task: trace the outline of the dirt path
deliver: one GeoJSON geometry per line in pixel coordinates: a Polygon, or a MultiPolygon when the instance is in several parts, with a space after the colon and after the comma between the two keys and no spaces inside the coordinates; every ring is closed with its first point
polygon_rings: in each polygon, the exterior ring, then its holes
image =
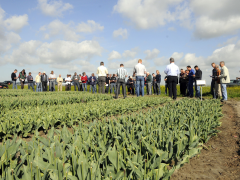
{"type": "Polygon", "coordinates": [[[171,180],[193,180],[198,179],[205,180],[240,180],[240,110],[240,102],[234,101],[230,101],[223,104],[223,111],[224,117],[221,119],[222,123],[221,127],[217,128],[221,131],[217,136],[210,139],[206,145],[208,149],[203,149],[200,155],[195,157],[191,159],[189,164],[186,164],[172,175],[171,180]]]}

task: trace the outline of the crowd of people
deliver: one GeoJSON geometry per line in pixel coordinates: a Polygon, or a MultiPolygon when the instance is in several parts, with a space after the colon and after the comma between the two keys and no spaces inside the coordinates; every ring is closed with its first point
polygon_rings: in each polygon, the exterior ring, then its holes
{"type": "MultiPolygon", "coordinates": [[[[161,81],[161,75],[158,69],[156,70],[156,74],[147,72],[145,67],[142,63],[142,59],[139,59],[137,64],[133,67],[133,76],[128,76],[128,73],[123,64],[117,69],[116,74],[108,74],[108,70],[102,61],[97,69],[97,78],[93,72],[89,78],[84,71],[82,74],[73,73],[75,75],[68,74],[64,80],[61,76],[61,74],[57,77],[52,70],[49,76],[44,72],[39,72],[35,79],[32,76],[30,71],[27,77],[24,68],[17,77],[17,70],[15,69],[11,76],[13,83],[13,89],[18,87],[17,86],[16,82],[18,78],[21,84],[21,89],[23,89],[26,79],[28,83],[28,89],[32,88],[35,92],[34,79],[36,86],[36,92],[47,91],[49,84],[49,91],[55,91],[55,86],[57,83],[58,91],[62,91],[63,82],[65,85],[65,90],[70,92],[72,84],[75,91],[87,91],[87,85],[90,85],[89,91],[95,94],[97,90],[96,86],[98,85],[99,93],[110,93],[115,93],[115,99],[119,97],[121,85],[124,99],[128,94],[140,96],[144,96],[144,88],[146,85],[147,95],[160,95],[161,91],[160,87],[161,81]],[[126,94],[126,85],[128,90],[126,94]],[[128,78],[126,83],[127,76],[128,78]]],[[[177,97],[177,84],[180,84],[180,94],[191,98],[194,97],[193,85],[195,85],[195,97],[200,99],[200,87],[197,82],[198,80],[202,80],[202,72],[198,66],[194,66],[194,69],[189,65],[186,70],[182,69],[179,72],[179,67],[174,62],[174,58],[170,58],[170,63],[166,68],[164,72],[166,75],[164,79],[165,83],[165,94],[169,94],[175,101],[177,97]]],[[[213,70],[211,76],[212,80],[211,85],[211,91],[213,95],[213,98],[222,98],[222,101],[227,100],[227,93],[226,84],[230,82],[229,72],[223,61],[218,65],[212,63],[213,70]]]]}

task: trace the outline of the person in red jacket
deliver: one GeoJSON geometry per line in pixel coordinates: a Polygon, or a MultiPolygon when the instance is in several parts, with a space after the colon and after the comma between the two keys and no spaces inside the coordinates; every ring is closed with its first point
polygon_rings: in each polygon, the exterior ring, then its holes
{"type": "Polygon", "coordinates": [[[87,87],[88,77],[87,77],[85,72],[83,72],[83,76],[81,77],[82,85],[83,92],[85,87],[85,91],[87,91],[87,87]]]}

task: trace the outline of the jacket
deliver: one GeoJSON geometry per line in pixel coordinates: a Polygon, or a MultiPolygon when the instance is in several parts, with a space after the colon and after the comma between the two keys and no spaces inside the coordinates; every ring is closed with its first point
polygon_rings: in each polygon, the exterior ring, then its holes
{"type": "Polygon", "coordinates": [[[95,76],[91,76],[89,77],[90,85],[96,85],[96,82],[97,80],[95,76]]]}
{"type": "Polygon", "coordinates": [[[44,81],[44,75],[41,75],[41,82],[48,82],[48,77],[49,76],[45,75],[46,77],[46,81],[44,81]]]}
{"type": "Polygon", "coordinates": [[[152,76],[149,74],[146,79],[146,83],[152,83],[152,76]]]}
{"type": "Polygon", "coordinates": [[[24,82],[26,78],[26,74],[25,71],[23,76],[22,72],[20,72],[18,77],[21,82],[21,79],[24,79],[24,82]]]}
{"type": "Polygon", "coordinates": [[[197,80],[201,80],[202,78],[202,71],[200,69],[196,71],[195,74],[195,82],[197,80]]]}
{"type": "Polygon", "coordinates": [[[221,85],[222,84],[226,84],[230,83],[230,78],[228,68],[225,66],[223,66],[221,70],[221,75],[219,76],[220,80],[221,85]]]}
{"type": "Polygon", "coordinates": [[[156,76],[156,83],[161,83],[161,76],[162,75],[158,74],[156,76]]]}
{"type": "Polygon", "coordinates": [[[72,81],[72,82],[76,82],[74,83],[79,82],[80,78],[77,74],[76,76],[74,75],[73,74],[72,81]]]}

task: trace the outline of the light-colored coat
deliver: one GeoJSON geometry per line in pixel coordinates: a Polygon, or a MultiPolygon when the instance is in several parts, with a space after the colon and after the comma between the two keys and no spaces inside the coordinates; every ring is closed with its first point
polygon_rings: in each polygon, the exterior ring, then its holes
{"type": "Polygon", "coordinates": [[[226,84],[230,83],[230,78],[228,68],[225,66],[223,66],[221,70],[221,75],[219,76],[220,80],[221,85],[222,84],[226,84]]]}

